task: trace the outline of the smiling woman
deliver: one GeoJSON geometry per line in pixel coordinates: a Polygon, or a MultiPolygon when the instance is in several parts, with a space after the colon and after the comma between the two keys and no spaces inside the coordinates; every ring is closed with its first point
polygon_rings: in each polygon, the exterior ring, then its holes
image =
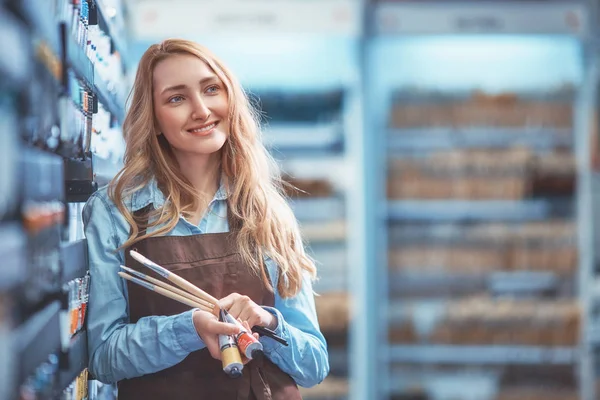
{"type": "Polygon", "coordinates": [[[314,263],[305,253],[297,222],[282,193],[280,173],[262,144],[256,116],[242,88],[228,69],[206,49],[195,43],[182,40],[168,40],[150,47],[141,58],[131,97],[131,105],[123,126],[126,148],[124,167],[109,185],[94,194],[84,208],[84,221],[88,247],[91,280],[88,328],[90,371],[96,379],[105,382],[119,382],[119,399],[164,399],[301,399],[297,386],[312,386],[322,381],[329,371],[326,343],[317,323],[312,287],[316,271],[314,263]],[[286,346],[267,337],[259,337],[265,357],[254,359],[245,366],[242,379],[231,381],[220,363],[219,336],[238,334],[239,326],[219,321],[211,313],[198,309],[189,310],[180,304],[122,280],[117,276],[122,264],[138,271],[144,268],[128,254],[133,248],[219,299],[219,306],[249,327],[260,326],[271,329],[290,344],[286,346]]]}
{"type": "MultiPolygon", "coordinates": [[[[159,62],[154,69],[153,80],[153,89],[154,110],[159,130],[156,135],[164,136],[164,148],[169,147],[177,161],[180,171],[201,194],[214,193],[218,180],[220,151],[229,135],[229,126],[228,115],[229,109],[228,98],[224,85],[204,61],[192,55],[175,55],[159,62]],[[205,170],[206,174],[198,175],[197,170],[205,170]]],[[[209,199],[204,195],[204,200],[200,205],[200,209],[190,215],[191,221],[197,223],[209,199]]]]}

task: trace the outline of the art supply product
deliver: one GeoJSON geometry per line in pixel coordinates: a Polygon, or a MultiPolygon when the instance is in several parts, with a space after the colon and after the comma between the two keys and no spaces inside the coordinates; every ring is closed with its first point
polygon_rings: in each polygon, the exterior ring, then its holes
{"type": "Polygon", "coordinates": [[[214,305],[213,313],[218,317],[219,308],[218,304],[218,300],[200,289],[188,281],[169,271],[163,267],[155,263],[134,250],[130,250],[130,255],[137,261],[156,272],[161,276],[188,292],[214,305]]]}
{"type": "Polygon", "coordinates": [[[118,272],[119,276],[130,281],[146,288],[159,294],[195,308],[199,308],[208,311],[201,305],[189,299],[171,291],[157,286],[151,283],[147,282],[123,272],[118,272]]]}
{"type": "Polygon", "coordinates": [[[245,328],[239,321],[231,316],[226,310],[222,310],[224,317],[225,322],[231,323],[236,325],[240,328],[240,332],[236,336],[237,343],[240,350],[248,359],[252,359],[260,356],[263,352],[263,347],[261,343],[249,332],[245,328]]]}
{"type": "MultiPolygon", "coordinates": [[[[192,306],[214,314],[215,316],[220,317],[219,312],[220,310],[217,299],[196,286],[152,261],[134,250],[130,250],[130,255],[143,265],[151,269],[166,279],[180,287],[182,290],[176,288],[171,285],[148,276],[138,271],[122,266],[123,269],[138,277],[142,285],[146,284],[150,284],[154,287],[159,287],[167,291],[167,295],[161,292],[156,290],[156,292],[179,301],[179,297],[186,298],[188,302],[181,301],[185,304],[193,304],[192,306]],[[168,296],[173,293],[178,295],[178,297],[168,296]]],[[[251,329],[263,336],[269,337],[274,340],[288,347],[288,342],[266,327],[256,326],[251,329]]],[[[259,345],[262,352],[262,346],[251,333],[246,332],[248,336],[246,340],[250,346],[250,352],[255,351],[259,345]]],[[[226,321],[236,324],[245,331],[244,327],[235,319],[226,312],[225,316],[231,319],[226,321]]]]}
{"type": "MultiPolygon", "coordinates": [[[[229,376],[236,379],[242,375],[243,365],[242,359],[234,336],[230,335],[219,335],[219,342],[223,371],[229,376]]],[[[225,319],[222,310],[220,313],[220,321],[224,322],[225,319]]]]}
{"type": "Polygon", "coordinates": [[[268,337],[286,346],[288,346],[289,345],[287,341],[278,335],[273,331],[272,330],[262,326],[255,326],[251,328],[254,333],[259,333],[259,335],[268,337]]]}
{"type": "Polygon", "coordinates": [[[213,304],[203,300],[191,294],[159,280],[151,277],[138,271],[132,269],[122,265],[120,267],[124,270],[130,274],[147,281],[152,284],[158,286],[187,298],[192,301],[200,304],[206,307],[211,314],[214,306],[213,304]]]}

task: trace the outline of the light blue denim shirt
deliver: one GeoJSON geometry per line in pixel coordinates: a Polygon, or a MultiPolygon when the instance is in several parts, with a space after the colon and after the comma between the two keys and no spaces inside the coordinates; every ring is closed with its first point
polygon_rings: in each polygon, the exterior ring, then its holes
{"type": "MultiPolygon", "coordinates": [[[[89,265],[91,276],[87,323],[89,370],[97,380],[108,383],[152,373],[168,368],[180,362],[190,353],[206,347],[193,327],[192,310],[174,316],[151,316],[142,318],[133,325],[129,320],[126,282],[117,275],[124,261],[123,250],[115,252],[129,237],[129,225],[109,197],[105,186],[96,192],[87,202],[83,211],[84,228],[88,243],[89,265]]],[[[277,333],[290,343],[287,347],[265,337],[260,338],[267,357],[295,380],[299,386],[310,387],[321,382],[329,372],[328,354],[325,340],[320,331],[316,314],[311,280],[305,275],[302,290],[292,298],[282,299],[277,291],[277,266],[268,258],[266,264],[275,289],[275,308],[263,307],[278,317],[277,333]]],[[[226,190],[222,184],[197,227],[181,217],[169,236],[181,236],[208,233],[228,232],[226,190]]],[[[164,205],[165,197],[153,181],[144,188],[132,195],[125,204],[132,212],[152,203],[156,209],[164,205]]]]}

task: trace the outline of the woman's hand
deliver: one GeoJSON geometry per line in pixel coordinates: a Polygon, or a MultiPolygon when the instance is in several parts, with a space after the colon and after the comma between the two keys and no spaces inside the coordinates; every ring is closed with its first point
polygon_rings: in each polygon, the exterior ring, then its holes
{"type": "Polygon", "coordinates": [[[278,322],[275,316],[258,305],[247,296],[237,293],[233,293],[219,300],[219,306],[225,309],[235,318],[248,323],[249,327],[261,326],[273,329],[277,327],[278,322]]]}
{"type": "Polygon", "coordinates": [[[208,349],[213,358],[220,360],[220,349],[218,339],[218,334],[234,335],[238,334],[240,330],[236,325],[219,321],[216,316],[208,312],[200,310],[195,310],[193,314],[193,322],[197,332],[208,349]]]}

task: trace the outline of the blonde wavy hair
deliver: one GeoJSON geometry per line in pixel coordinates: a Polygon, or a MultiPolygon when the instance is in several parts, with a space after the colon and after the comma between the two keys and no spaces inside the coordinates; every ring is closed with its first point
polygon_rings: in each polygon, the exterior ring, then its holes
{"type": "Polygon", "coordinates": [[[177,224],[180,214],[188,215],[200,205],[200,196],[193,186],[182,174],[167,141],[159,133],[158,124],[154,114],[153,93],[153,71],[158,63],[173,55],[193,55],[205,62],[220,79],[225,87],[229,102],[228,122],[230,134],[222,148],[221,171],[226,177],[229,209],[232,214],[243,222],[238,235],[238,246],[241,257],[266,283],[270,284],[262,259],[268,255],[278,266],[278,291],[283,298],[294,296],[301,289],[303,272],[307,271],[313,280],[316,276],[315,264],[305,252],[297,221],[286,201],[280,171],[262,143],[257,113],[251,105],[246,94],[237,80],[224,64],[207,49],[194,42],[176,39],[170,39],[149,47],[140,60],[132,90],[128,100],[130,104],[123,126],[123,131],[126,147],[123,167],[110,183],[109,195],[131,227],[130,237],[120,248],[126,248],[139,241],[149,237],[162,235],[172,230],[177,224]],[[145,226],[143,221],[138,221],[125,205],[125,199],[148,184],[152,178],[156,179],[159,188],[166,195],[164,207],[151,211],[145,226]],[[154,231],[139,236],[138,225],[145,228],[156,227],[154,231]]]}

